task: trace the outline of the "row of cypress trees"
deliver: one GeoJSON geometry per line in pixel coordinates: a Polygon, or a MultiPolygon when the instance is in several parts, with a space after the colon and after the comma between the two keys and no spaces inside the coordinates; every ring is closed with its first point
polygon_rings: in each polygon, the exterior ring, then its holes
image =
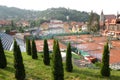
{"type": "MultiPolygon", "coordinates": [[[[61,54],[59,46],[59,42],[56,40],[54,40],[53,50],[52,61],[52,80],[64,80],[64,71],[63,67],[61,54]]],[[[109,47],[107,42],[104,46],[104,48],[102,60],[102,66],[100,71],[102,76],[106,76],[109,77],[110,75],[109,60],[109,47]]],[[[73,69],[72,62],[71,47],[70,42],[67,47],[66,55],[66,59],[65,70],[68,72],[72,72],[73,69]]],[[[44,53],[43,57],[43,61],[45,65],[50,65],[50,61],[49,50],[47,41],[45,38],[44,42],[43,53],[44,53]]],[[[37,53],[36,46],[34,40],[32,42],[32,50],[26,50],[28,51],[28,56],[30,52],[31,51],[32,57],[33,59],[37,59],[38,57],[37,58],[37,53]]],[[[28,43],[30,46],[30,41],[28,43]]],[[[29,47],[28,49],[30,49],[29,47]]]]}
{"type": "Polygon", "coordinates": [[[29,39],[26,39],[26,50],[27,54],[32,56],[32,59],[38,59],[37,51],[35,41],[33,39],[31,43],[29,39]]]}
{"type": "MultiPolygon", "coordinates": [[[[62,60],[60,52],[59,45],[58,41],[54,40],[53,52],[52,61],[52,75],[53,80],[64,80],[64,72],[63,67],[62,60]]],[[[15,76],[17,80],[24,80],[26,75],[25,76],[25,71],[22,57],[21,52],[19,46],[18,46],[16,41],[14,41],[14,51],[13,49],[14,53],[13,51],[14,55],[14,66],[16,70],[15,72],[15,76]]],[[[102,60],[101,74],[102,76],[106,76],[109,77],[110,75],[109,60],[109,47],[107,42],[104,47],[103,55],[102,60]]],[[[66,56],[66,65],[65,70],[69,72],[72,72],[73,69],[71,57],[72,57],[71,53],[71,49],[70,42],[67,47],[66,56]]],[[[1,40],[0,38],[0,68],[4,68],[8,65],[7,64],[6,56],[5,56],[1,40]]],[[[50,65],[49,51],[48,46],[47,40],[44,40],[44,56],[43,61],[45,65],[50,65]]],[[[33,47],[32,45],[33,50],[26,50],[31,52],[27,54],[30,55],[32,54],[30,53],[37,53],[37,50],[35,49],[36,47],[34,40],[32,42],[33,47]]],[[[31,58],[36,59],[39,57],[36,55],[31,58]]],[[[31,46],[31,45],[30,42],[27,43],[31,46]]],[[[31,48],[27,48],[29,49],[31,48]]]]}
{"type": "MultiPolygon", "coordinates": [[[[59,45],[58,41],[54,41],[53,51],[52,62],[52,77],[53,79],[51,80],[64,80],[64,72],[63,67],[62,60],[60,52],[59,45]]],[[[109,77],[110,75],[109,60],[110,53],[109,49],[108,42],[104,45],[104,49],[102,59],[102,63],[100,72],[102,76],[109,77]]],[[[72,63],[71,47],[70,42],[67,47],[66,55],[66,59],[65,70],[68,72],[72,72],[73,68],[72,63]]]]}
{"type": "MultiPolygon", "coordinates": [[[[51,63],[52,75],[52,80],[64,80],[64,71],[62,61],[61,52],[60,51],[59,44],[58,40],[54,40],[53,49],[53,51],[51,63]]],[[[66,56],[66,66],[65,70],[68,72],[72,72],[73,69],[72,62],[71,47],[70,42],[67,47],[66,56]]],[[[43,61],[45,65],[50,65],[50,63],[49,50],[48,45],[46,38],[44,41],[43,54],[44,54],[43,57],[43,61]]]]}
{"type": "MultiPolygon", "coordinates": [[[[17,44],[16,40],[14,40],[14,48],[13,48],[14,62],[15,74],[15,78],[18,80],[24,80],[26,75],[25,76],[25,71],[22,57],[20,49],[18,45],[17,44]]],[[[7,62],[6,58],[2,44],[1,39],[0,40],[0,68],[2,68],[2,69],[6,67],[7,66],[7,62]]]]}

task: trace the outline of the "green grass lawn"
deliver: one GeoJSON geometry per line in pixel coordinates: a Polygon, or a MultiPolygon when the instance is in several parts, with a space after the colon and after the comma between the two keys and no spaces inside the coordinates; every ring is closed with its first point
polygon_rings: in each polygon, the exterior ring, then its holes
{"type": "Polygon", "coordinates": [[[72,58],[77,59],[82,59],[82,57],[80,55],[76,54],[72,54],[72,58]]]}
{"type": "MultiPolygon", "coordinates": [[[[26,73],[26,80],[51,80],[51,68],[50,66],[46,66],[43,64],[41,55],[39,52],[39,58],[38,60],[34,60],[31,58],[32,57],[25,54],[27,53],[22,53],[23,57],[23,62],[25,67],[26,73]]],[[[72,73],[66,72],[65,70],[64,79],[67,80],[119,80],[120,78],[120,71],[116,71],[112,70],[111,73],[111,77],[107,78],[100,76],[100,72],[99,74],[100,70],[98,69],[93,69],[83,68],[79,68],[75,66],[74,65],[74,69],[72,73]]],[[[6,50],[5,54],[6,52],[6,55],[8,63],[7,67],[4,69],[0,69],[0,80],[15,80],[14,75],[15,70],[13,66],[13,53],[11,52],[7,52],[6,50]]]]}

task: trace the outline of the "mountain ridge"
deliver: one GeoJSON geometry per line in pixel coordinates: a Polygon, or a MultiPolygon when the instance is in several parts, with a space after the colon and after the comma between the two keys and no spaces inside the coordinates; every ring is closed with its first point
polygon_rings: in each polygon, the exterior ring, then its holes
{"type": "Polygon", "coordinates": [[[72,9],[67,9],[63,7],[55,8],[49,8],[45,10],[40,11],[36,10],[32,10],[22,9],[14,7],[0,6],[0,19],[6,19],[4,20],[9,19],[13,19],[11,20],[16,19],[28,20],[43,19],[48,19],[46,20],[53,19],[58,19],[60,20],[67,21],[66,16],[69,16],[69,20],[72,21],[82,21],[84,22],[88,21],[89,15],[89,13],[84,11],[79,11],[72,9]]]}

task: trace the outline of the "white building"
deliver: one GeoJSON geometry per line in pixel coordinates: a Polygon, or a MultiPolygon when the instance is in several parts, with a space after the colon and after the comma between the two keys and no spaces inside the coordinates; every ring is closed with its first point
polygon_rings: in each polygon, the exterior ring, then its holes
{"type": "Polygon", "coordinates": [[[84,24],[81,29],[83,31],[88,31],[88,29],[87,24],[84,24]]]}

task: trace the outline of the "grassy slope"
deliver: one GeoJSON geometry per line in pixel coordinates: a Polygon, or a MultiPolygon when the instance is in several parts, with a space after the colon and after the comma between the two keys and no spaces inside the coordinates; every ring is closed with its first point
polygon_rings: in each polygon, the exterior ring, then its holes
{"type": "MultiPolygon", "coordinates": [[[[21,54],[23,55],[23,58],[26,71],[26,80],[51,80],[51,70],[50,66],[46,66],[43,64],[41,55],[39,53],[39,59],[37,60],[33,60],[32,61],[31,56],[26,55],[26,53],[21,54]]],[[[65,80],[109,80],[107,79],[112,80],[119,80],[120,78],[120,71],[111,71],[111,75],[113,75],[109,78],[101,77],[99,71],[99,70],[84,68],[82,68],[74,67],[74,71],[71,73],[69,73],[65,71],[65,80]]],[[[14,76],[14,72],[15,70],[13,66],[13,56],[12,52],[6,52],[6,53],[8,64],[6,68],[2,70],[1,68],[0,71],[0,80],[15,80],[14,76]]]]}

